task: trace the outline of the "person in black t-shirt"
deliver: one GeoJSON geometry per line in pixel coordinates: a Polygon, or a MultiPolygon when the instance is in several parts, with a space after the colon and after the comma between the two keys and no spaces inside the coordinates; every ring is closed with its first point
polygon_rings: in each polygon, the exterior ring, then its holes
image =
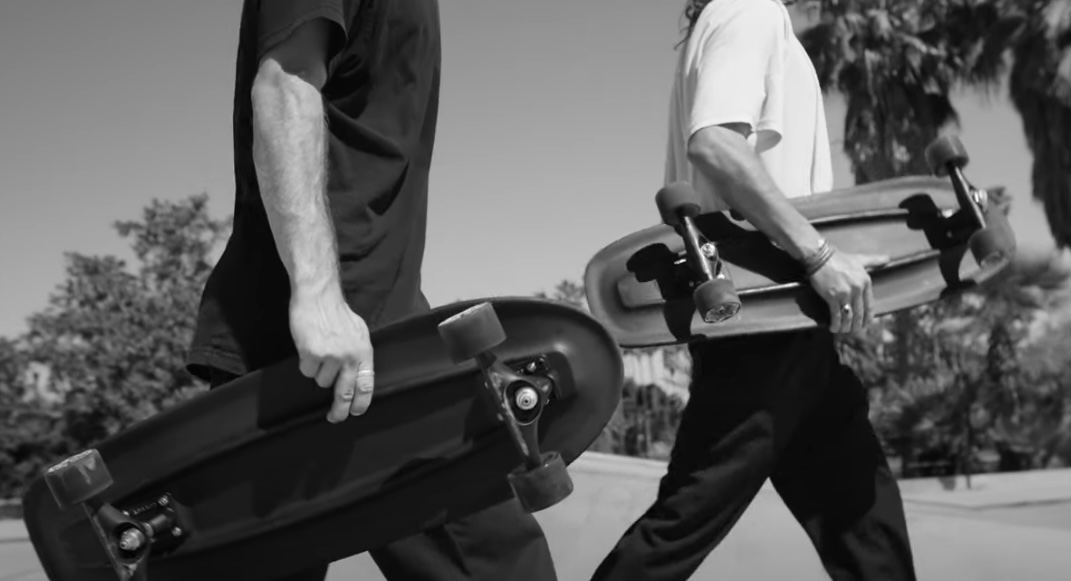
{"type": "MultiPolygon", "coordinates": [[[[216,387],[238,376],[297,355],[302,373],[336,394],[326,419],[335,423],[362,414],[371,406],[374,372],[369,330],[430,308],[420,288],[426,224],[428,180],[437,120],[441,53],[437,0],[244,0],[236,67],[233,125],[236,189],[232,235],[204,290],[187,368],[216,387]]],[[[555,580],[550,551],[538,522],[513,501],[369,552],[388,580],[555,580]]],[[[328,563],[290,579],[324,579],[328,563]]]]}

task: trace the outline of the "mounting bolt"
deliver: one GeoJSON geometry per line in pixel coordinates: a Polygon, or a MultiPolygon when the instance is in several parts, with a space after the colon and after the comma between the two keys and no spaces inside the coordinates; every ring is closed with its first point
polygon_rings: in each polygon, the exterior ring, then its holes
{"type": "Polygon", "coordinates": [[[183,531],[181,528],[176,526],[171,529],[171,533],[174,537],[178,537],[182,535],[183,531]]]}
{"type": "Polygon", "coordinates": [[[717,255],[717,250],[715,245],[711,243],[707,242],[702,245],[700,249],[704,256],[710,259],[714,259],[717,255]]]}
{"type": "Polygon", "coordinates": [[[143,533],[136,529],[128,529],[121,534],[118,545],[123,551],[136,551],[142,546],[145,540],[143,533]]]}
{"type": "Polygon", "coordinates": [[[524,411],[528,411],[534,408],[538,402],[538,393],[532,387],[526,387],[516,391],[515,400],[517,407],[524,411]]]}
{"type": "Polygon", "coordinates": [[[168,506],[169,502],[168,498],[166,496],[162,496],[158,499],[157,503],[160,507],[164,507],[168,506]]]}

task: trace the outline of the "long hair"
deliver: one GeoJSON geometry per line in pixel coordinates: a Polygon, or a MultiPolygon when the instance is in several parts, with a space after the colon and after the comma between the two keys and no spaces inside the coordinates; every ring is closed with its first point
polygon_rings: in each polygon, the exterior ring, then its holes
{"type": "MultiPolygon", "coordinates": [[[[686,0],[686,4],[683,15],[684,19],[688,22],[684,32],[684,37],[679,44],[682,44],[687,41],[694,29],[696,23],[703,10],[712,0],[686,0]]],[[[789,6],[795,4],[798,0],[781,0],[782,4],[789,6]]]]}
{"type": "Polygon", "coordinates": [[[683,16],[687,23],[681,43],[685,42],[689,38],[702,11],[712,0],[686,0],[686,5],[684,11],[683,16]]]}

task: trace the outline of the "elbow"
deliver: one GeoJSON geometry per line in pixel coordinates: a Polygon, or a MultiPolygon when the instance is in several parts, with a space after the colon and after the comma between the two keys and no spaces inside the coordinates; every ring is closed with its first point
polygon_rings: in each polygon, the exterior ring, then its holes
{"type": "Polygon", "coordinates": [[[259,117],[270,112],[275,115],[285,111],[294,114],[320,115],[321,95],[317,87],[305,80],[302,75],[288,71],[278,62],[270,58],[264,60],[259,67],[251,85],[250,94],[254,117],[259,117]]]}
{"type": "Polygon", "coordinates": [[[254,95],[265,95],[282,91],[299,93],[319,96],[326,79],[326,73],[323,67],[310,66],[306,63],[291,63],[282,58],[277,58],[273,54],[261,60],[252,83],[252,91],[254,95]]]}
{"type": "Polygon", "coordinates": [[[746,128],[742,127],[718,125],[704,128],[692,135],[687,144],[687,158],[696,167],[716,180],[720,180],[732,165],[732,162],[742,150],[748,147],[745,135],[746,128]]]}
{"type": "Polygon", "coordinates": [[[715,177],[719,168],[723,165],[720,160],[724,158],[728,144],[724,129],[717,127],[709,127],[696,132],[689,140],[687,146],[687,157],[692,165],[715,177]]]}
{"type": "Polygon", "coordinates": [[[258,69],[252,83],[250,95],[252,99],[254,110],[260,109],[263,104],[277,99],[280,94],[284,92],[287,85],[286,74],[276,62],[269,60],[264,60],[258,69]]]}
{"type": "Polygon", "coordinates": [[[703,167],[710,165],[709,161],[716,156],[716,146],[711,138],[708,130],[704,129],[694,134],[689,140],[687,146],[687,159],[695,166],[703,167]]]}

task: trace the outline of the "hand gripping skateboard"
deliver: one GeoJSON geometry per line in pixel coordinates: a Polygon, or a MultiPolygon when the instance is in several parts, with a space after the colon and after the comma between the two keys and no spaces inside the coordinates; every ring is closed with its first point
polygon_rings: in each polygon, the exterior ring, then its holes
{"type": "MultiPolygon", "coordinates": [[[[828,308],[809,285],[802,267],[755,228],[734,213],[705,212],[696,192],[687,184],[679,181],[660,190],[655,198],[663,224],[633,233],[603,248],[590,260],[585,273],[585,288],[591,313],[609,329],[621,346],[630,348],[683,343],[714,338],[794,330],[829,324],[828,308]]],[[[956,137],[940,137],[924,152],[934,176],[897,178],[790,201],[838,250],[855,253],[889,255],[892,261],[871,271],[876,316],[912,308],[969,288],[993,277],[1007,265],[1015,251],[1015,239],[1001,208],[966,180],[963,170],[970,158],[956,137]]]]}
{"type": "Polygon", "coordinates": [[[323,417],[333,394],[301,375],[294,359],[254,372],[157,415],[49,468],[29,489],[22,504],[30,539],[51,581],[262,579],[281,576],[365,551],[514,498],[525,511],[534,512],[556,504],[573,490],[566,467],[595,440],[616,409],[624,377],[620,351],[604,327],[584,312],[556,302],[529,298],[499,298],[447,305],[373,331],[377,380],[372,404],[366,414],[332,425],[323,417]]]}

